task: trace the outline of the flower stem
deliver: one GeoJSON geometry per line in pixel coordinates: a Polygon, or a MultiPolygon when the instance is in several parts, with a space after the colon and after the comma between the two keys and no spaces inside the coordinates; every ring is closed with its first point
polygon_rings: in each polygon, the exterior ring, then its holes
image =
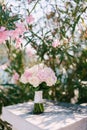
{"type": "Polygon", "coordinates": [[[44,112],[44,108],[43,103],[35,103],[34,106],[33,113],[36,114],[40,114],[44,112]]]}

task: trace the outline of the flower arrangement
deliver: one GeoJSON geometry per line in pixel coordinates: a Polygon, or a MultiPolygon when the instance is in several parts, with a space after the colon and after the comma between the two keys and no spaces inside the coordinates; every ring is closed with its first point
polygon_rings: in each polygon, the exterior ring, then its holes
{"type": "Polygon", "coordinates": [[[30,68],[26,68],[24,72],[21,76],[20,81],[25,84],[30,83],[28,84],[32,85],[33,88],[36,88],[34,100],[35,104],[34,102],[34,108],[33,113],[38,114],[42,113],[44,110],[42,95],[42,91],[41,91],[43,88],[44,82],[47,86],[51,86],[55,84],[57,80],[56,76],[55,75],[55,74],[51,68],[46,66],[46,65],[39,63],[41,64],[34,65],[34,66],[30,68]]]}

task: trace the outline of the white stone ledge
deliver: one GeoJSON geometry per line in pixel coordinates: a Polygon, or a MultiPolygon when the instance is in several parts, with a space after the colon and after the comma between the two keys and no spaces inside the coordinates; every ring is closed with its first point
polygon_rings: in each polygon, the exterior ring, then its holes
{"type": "Polygon", "coordinates": [[[60,104],[55,104],[48,102],[45,105],[45,112],[43,114],[37,115],[33,115],[31,112],[33,107],[33,103],[32,102],[28,102],[28,103],[19,104],[6,107],[3,108],[2,119],[7,121],[11,124],[13,125],[13,130],[87,130],[87,107],[86,107],[75,105],[59,103],[60,104]]]}

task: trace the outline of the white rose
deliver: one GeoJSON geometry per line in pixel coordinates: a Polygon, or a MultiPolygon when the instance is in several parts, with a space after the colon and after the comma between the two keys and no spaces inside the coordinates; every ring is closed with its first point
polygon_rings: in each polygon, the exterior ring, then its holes
{"type": "Polygon", "coordinates": [[[28,82],[25,76],[22,75],[20,79],[20,83],[21,82],[25,84],[28,83],[28,82]]]}
{"type": "Polygon", "coordinates": [[[29,82],[32,86],[33,84],[33,87],[38,87],[40,83],[40,80],[36,77],[38,76],[33,76],[29,78],[29,82]]]}

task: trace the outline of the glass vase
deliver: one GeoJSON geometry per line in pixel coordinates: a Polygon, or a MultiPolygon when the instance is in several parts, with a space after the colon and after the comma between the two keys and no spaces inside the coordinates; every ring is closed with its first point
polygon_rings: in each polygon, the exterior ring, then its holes
{"type": "Polygon", "coordinates": [[[43,98],[43,92],[41,91],[35,91],[34,101],[34,105],[33,112],[35,114],[40,114],[44,112],[43,98]]]}

